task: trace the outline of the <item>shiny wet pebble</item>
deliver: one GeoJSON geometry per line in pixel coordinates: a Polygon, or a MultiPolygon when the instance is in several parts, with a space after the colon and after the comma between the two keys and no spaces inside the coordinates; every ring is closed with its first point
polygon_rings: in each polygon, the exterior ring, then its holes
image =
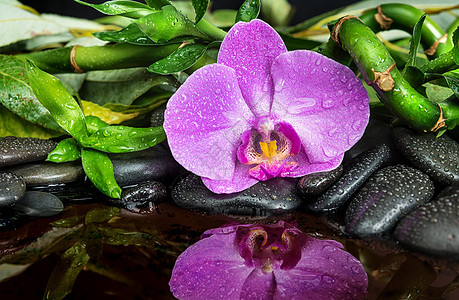
{"type": "Polygon", "coordinates": [[[306,197],[311,196],[318,195],[325,191],[328,187],[337,181],[341,175],[343,171],[342,164],[332,171],[309,174],[301,178],[298,182],[298,188],[301,193],[306,197]]]}
{"type": "Polygon", "coordinates": [[[260,216],[277,214],[292,210],[300,206],[301,200],[296,189],[296,180],[289,178],[276,178],[266,181],[258,183],[242,192],[230,194],[216,194],[210,191],[202,182],[201,177],[191,174],[175,185],[172,192],[172,197],[175,203],[183,208],[219,214],[238,215],[247,215],[260,216]]]}
{"type": "Polygon", "coordinates": [[[46,159],[47,155],[55,148],[57,144],[55,141],[35,138],[26,138],[8,137],[0,138],[0,167],[28,162],[37,161],[46,159]]]}
{"type": "Polygon", "coordinates": [[[85,175],[80,161],[74,161],[76,162],[59,163],[59,164],[50,162],[26,164],[5,168],[5,170],[22,176],[28,187],[29,186],[37,186],[51,184],[59,184],[73,182],[81,178],[85,175]]]}
{"type": "Polygon", "coordinates": [[[148,181],[139,184],[133,187],[123,189],[121,196],[121,199],[110,199],[110,203],[123,208],[130,210],[130,211],[143,213],[153,211],[155,208],[155,204],[164,201],[167,197],[168,193],[166,187],[162,183],[154,181],[148,181]]]}
{"type": "Polygon", "coordinates": [[[151,120],[151,126],[153,127],[162,126],[164,122],[164,115],[166,108],[166,104],[164,104],[152,111],[151,120]]]}
{"type": "Polygon", "coordinates": [[[394,233],[394,238],[404,245],[413,249],[426,253],[446,256],[457,259],[459,258],[459,182],[446,188],[432,201],[420,207],[405,217],[398,225],[394,233]]]}
{"type": "Polygon", "coordinates": [[[151,180],[166,183],[177,177],[184,169],[175,161],[170,152],[164,145],[158,145],[146,150],[128,153],[118,154],[111,154],[110,157],[112,160],[116,181],[121,187],[125,186],[137,184],[137,183],[151,180]]]}
{"type": "Polygon", "coordinates": [[[20,212],[8,207],[1,207],[0,210],[0,231],[11,230],[15,229],[19,227],[24,224],[27,220],[27,216],[26,216],[21,213],[20,212]]]}
{"type": "Polygon", "coordinates": [[[23,198],[16,202],[12,208],[16,210],[20,211],[29,216],[36,217],[47,217],[56,215],[63,211],[64,206],[60,199],[54,195],[49,193],[34,191],[29,191],[25,193],[23,198]]]}
{"type": "Polygon", "coordinates": [[[434,185],[427,175],[416,169],[402,165],[388,166],[378,171],[369,179],[352,200],[346,212],[346,232],[356,236],[363,237],[380,234],[386,232],[394,227],[400,219],[419,206],[427,202],[433,197],[434,189],[434,185]]]}
{"type": "Polygon", "coordinates": [[[418,133],[410,129],[399,127],[393,129],[393,135],[396,143],[403,155],[415,166],[426,173],[436,182],[444,186],[451,184],[459,181],[459,144],[445,134],[437,138],[435,134],[418,133]]]}
{"type": "Polygon", "coordinates": [[[7,206],[11,205],[22,197],[25,193],[26,187],[24,180],[21,176],[12,173],[6,172],[0,172],[0,207],[7,206]]]}
{"type": "Polygon", "coordinates": [[[344,167],[345,169],[339,180],[326,191],[315,199],[306,204],[308,210],[315,212],[319,212],[323,213],[336,211],[344,205],[358,189],[383,163],[389,159],[391,153],[387,145],[382,144],[357,156],[344,167]]]}

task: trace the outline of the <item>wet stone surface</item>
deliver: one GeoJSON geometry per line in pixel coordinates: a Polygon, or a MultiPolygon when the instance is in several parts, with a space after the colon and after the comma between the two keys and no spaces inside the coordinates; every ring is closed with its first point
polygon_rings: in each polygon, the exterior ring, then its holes
{"type": "Polygon", "coordinates": [[[166,104],[164,104],[153,110],[151,117],[151,126],[153,127],[162,126],[164,122],[164,115],[166,108],[166,104]]]}
{"type": "Polygon", "coordinates": [[[420,207],[405,217],[398,225],[394,233],[394,238],[407,247],[426,253],[437,255],[446,256],[450,258],[459,259],[459,182],[446,188],[432,201],[420,207]]]}
{"type": "Polygon", "coordinates": [[[0,231],[11,230],[15,229],[24,224],[27,220],[27,216],[26,216],[19,212],[10,208],[6,207],[0,207],[0,231]]]}
{"type": "Polygon", "coordinates": [[[307,175],[301,178],[298,183],[298,188],[301,193],[302,194],[307,197],[310,196],[318,195],[325,191],[328,187],[338,180],[341,175],[343,171],[343,166],[341,165],[335,169],[331,171],[327,172],[321,172],[307,175]]]}
{"type": "Polygon", "coordinates": [[[336,211],[344,205],[358,189],[383,163],[389,159],[390,155],[390,151],[388,147],[383,144],[361,154],[356,157],[345,166],[343,174],[338,181],[334,184],[326,191],[315,199],[306,204],[306,209],[315,212],[319,212],[323,213],[336,211]]]}
{"type": "Polygon", "coordinates": [[[356,236],[363,237],[375,235],[383,233],[393,228],[401,218],[419,206],[427,202],[433,197],[434,189],[433,183],[427,175],[416,169],[402,165],[388,166],[378,171],[369,179],[352,200],[346,212],[346,232],[356,236]]]}
{"type": "Polygon", "coordinates": [[[84,176],[84,172],[80,161],[74,161],[76,162],[58,163],[60,164],[50,162],[25,164],[6,168],[3,170],[22,176],[27,186],[37,186],[51,184],[58,184],[74,182],[84,176]]]}
{"type": "Polygon", "coordinates": [[[18,200],[25,194],[26,186],[23,177],[7,172],[0,172],[0,207],[8,206],[12,204],[18,200]]]}
{"type": "Polygon", "coordinates": [[[123,208],[127,209],[134,212],[143,213],[154,211],[156,203],[166,200],[168,193],[166,187],[162,183],[154,181],[148,181],[139,184],[133,187],[123,189],[121,196],[121,199],[110,199],[109,203],[117,206],[123,208]]]}
{"type": "Polygon", "coordinates": [[[401,127],[393,128],[393,135],[396,143],[403,155],[415,166],[429,175],[431,179],[440,184],[445,186],[459,181],[459,144],[445,134],[437,139],[435,134],[421,134],[409,129],[401,127]]]}
{"type": "Polygon", "coordinates": [[[230,194],[216,194],[207,189],[198,175],[190,174],[176,185],[172,191],[172,197],[175,203],[184,208],[218,214],[263,216],[277,214],[292,210],[300,206],[301,200],[296,189],[296,180],[289,178],[276,178],[266,181],[258,183],[246,190],[241,192],[230,194]]]}
{"type": "Polygon", "coordinates": [[[82,180],[70,183],[64,184],[55,184],[40,186],[33,186],[28,189],[32,191],[37,191],[50,193],[56,196],[64,202],[77,203],[95,202],[104,197],[102,193],[98,189],[94,187],[87,177],[84,181],[82,180]]]}
{"type": "Polygon", "coordinates": [[[16,202],[12,208],[18,211],[20,211],[29,216],[36,217],[47,217],[57,215],[63,211],[64,206],[60,199],[54,195],[49,193],[34,191],[29,191],[25,193],[23,198],[16,202]]]}
{"type": "Polygon", "coordinates": [[[26,138],[8,137],[0,138],[0,167],[28,162],[37,161],[46,159],[48,154],[56,147],[57,143],[54,141],[35,138],[26,138]]]}
{"type": "Polygon", "coordinates": [[[141,182],[153,180],[165,183],[169,182],[180,174],[183,170],[181,166],[175,161],[167,147],[161,144],[146,150],[128,153],[118,154],[109,154],[112,160],[116,181],[121,187],[131,185],[137,184],[141,182]]]}

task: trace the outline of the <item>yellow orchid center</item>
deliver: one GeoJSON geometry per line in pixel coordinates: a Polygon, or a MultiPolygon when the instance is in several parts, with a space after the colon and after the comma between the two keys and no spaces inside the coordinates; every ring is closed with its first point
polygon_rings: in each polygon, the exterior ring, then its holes
{"type": "Polygon", "coordinates": [[[267,158],[271,158],[276,154],[277,146],[277,142],[278,141],[274,140],[269,142],[259,142],[262,152],[267,158]]]}

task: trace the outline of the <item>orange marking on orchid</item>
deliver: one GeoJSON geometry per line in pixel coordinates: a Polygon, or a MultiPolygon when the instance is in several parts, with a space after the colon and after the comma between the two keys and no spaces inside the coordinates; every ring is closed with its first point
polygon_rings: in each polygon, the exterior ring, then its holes
{"type": "Polygon", "coordinates": [[[276,153],[277,147],[277,141],[275,140],[271,141],[270,140],[269,144],[266,142],[261,142],[259,143],[262,151],[264,155],[268,158],[269,158],[273,157],[276,153]]]}

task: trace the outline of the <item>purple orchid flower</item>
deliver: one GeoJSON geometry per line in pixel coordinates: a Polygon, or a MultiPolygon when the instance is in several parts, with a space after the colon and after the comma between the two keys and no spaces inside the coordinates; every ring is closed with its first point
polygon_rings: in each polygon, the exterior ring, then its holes
{"type": "Polygon", "coordinates": [[[173,156],[185,168],[202,177],[204,184],[214,193],[231,193],[241,191],[257,183],[275,177],[297,177],[316,172],[333,170],[341,163],[344,153],[360,139],[368,122],[369,114],[368,95],[363,85],[350,69],[318,53],[302,50],[288,52],[280,36],[265,22],[253,19],[250,23],[238,22],[228,33],[222,43],[218,57],[218,63],[205,66],[193,73],[170,99],[166,109],[164,127],[173,156]]]}
{"type": "Polygon", "coordinates": [[[176,261],[169,284],[173,295],[179,299],[323,299],[356,300],[365,298],[368,281],[367,275],[359,261],[343,249],[340,243],[330,240],[319,240],[302,233],[299,229],[288,223],[281,221],[273,225],[238,225],[208,230],[203,234],[202,239],[185,250],[176,261]]]}

